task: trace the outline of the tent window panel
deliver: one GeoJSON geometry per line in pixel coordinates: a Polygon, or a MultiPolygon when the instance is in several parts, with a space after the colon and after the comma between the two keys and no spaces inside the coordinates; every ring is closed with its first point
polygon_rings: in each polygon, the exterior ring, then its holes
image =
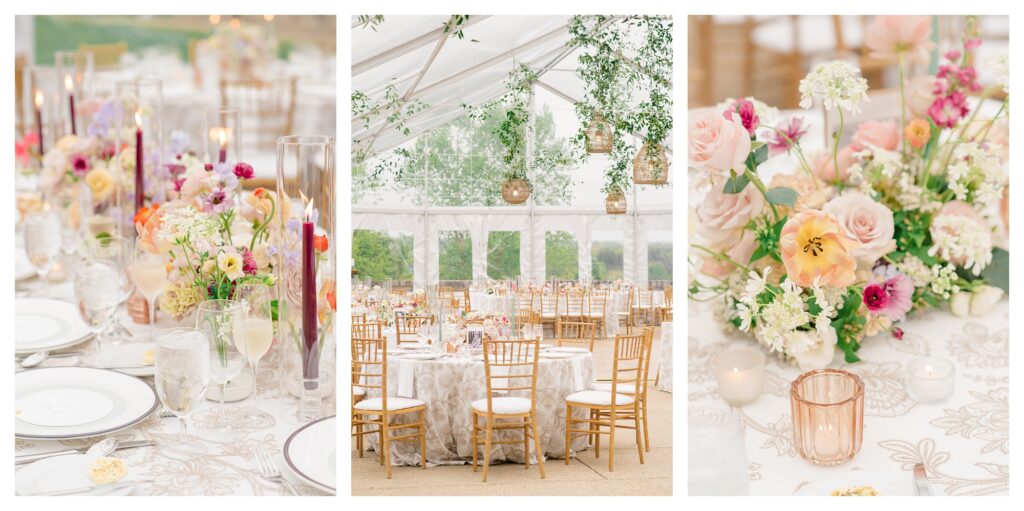
{"type": "Polygon", "coordinates": [[[648,234],[648,280],[652,282],[659,281],[665,281],[671,284],[673,277],[672,269],[673,261],[673,252],[672,235],[671,231],[650,231],[648,234]]]}
{"type": "Polygon", "coordinates": [[[520,275],[520,231],[493,231],[488,233],[487,260],[487,274],[490,279],[506,279],[515,278],[520,275]]]}
{"type": "Polygon", "coordinates": [[[550,231],[546,233],[545,252],[546,278],[555,278],[563,280],[578,280],[579,276],[578,253],[578,246],[576,238],[572,233],[561,231],[550,231]]]}
{"type": "Polygon", "coordinates": [[[620,234],[618,239],[602,239],[593,241],[591,245],[591,278],[597,282],[606,282],[622,279],[624,274],[624,245],[620,234]]]}
{"type": "Polygon", "coordinates": [[[408,232],[369,230],[357,229],[353,231],[352,245],[353,263],[360,279],[370,278],[375,281],[388,279],[399,280],[411,280],[413,272],[413,235],[408,232]]]}
{"type": "Polygon", "coordinates": [[[439,231],[439,276],[441,281],[472,281],[472,247],[470,231],[439,231]]]}

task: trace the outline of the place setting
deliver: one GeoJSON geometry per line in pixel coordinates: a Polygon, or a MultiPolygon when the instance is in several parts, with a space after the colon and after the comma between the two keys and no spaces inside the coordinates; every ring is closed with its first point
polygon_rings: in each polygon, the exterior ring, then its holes
{"type": "MultiPolygon", "coordinates": [[[[15,493],[34,496],[209,495],[327,495],[336,493],[337,425],[335,409],[336,241],[334,226],[335,137],[296,133],[295,126],[329,126],[333,134],[334,115],[320,108],[304,112],[309,117],[268,132],[246,129],[246,119],[269,119],[265,110],[281,91],[254,76],[272,69],[286,75],[293,64],[268,49],[287,39],[299,58],[314,58],[304,50],[321,42],[301,34],[332,17],[237,17],[155,16],[145,22],[172,26],[169,38],[209,34],[197,47],[200,64],[191,68],[197,80],[183,84],[173,59],[163,62],[164,74],[152,67],[155,52],[125,53],[112,62],[98,47],[58,52],[24,66],[29,118],[19,135],[25,158],[19,158],[15,317],[15,493]],[[231,92],[229,83],[256,87],[270,95],[257,104],[231,92]],[[178,102],[184,88],[197,103],[178,102]],[[235,51],[245,51],[245,64],[239,67],[235,51]]],[[[73,31],[50,28],[51,16],[20,17],[18,29],[75,46],[73,31]]],[[[107,23],[142,24],[138,17],[68,16],[61,21],[100,28],[107,23]]],[[[296,115],[292,112],[271,109],[280,117],[296,115]]]]}
{"type": "MultiPolygon", "coordinates": [[[[688,252],[693,278],[688,292],[688,495],[883,496],[961,496],[1006,495],[1009,490],[1009,244],[1007,47],[999,31],[1005,16],[801,16],[741,25],[700,15],[690,21],[737,39],[749,31],[757,47],[775,47],[779,35],[792,29],[814,39],[830,39],[848,24],[861,24],[864,32],[807,63],[807,71],[786,83],[796,94],[786,98],[752,85],[739,99],[714,98],[719,89],[706,80],[689,113],[690,196],[694,221],[688,252]]],[[[731,54],[690,38],[705,56],[731,54]]]]}

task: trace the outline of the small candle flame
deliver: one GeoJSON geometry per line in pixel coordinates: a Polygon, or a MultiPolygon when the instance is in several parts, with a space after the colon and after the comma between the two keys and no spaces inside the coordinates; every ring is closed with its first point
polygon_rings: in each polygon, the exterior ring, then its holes
{"type": "Polygon", "coordinates": [[[42,91],[37,89],[35,92],[34,98],[35,104],[37,108],[42,106],[44,101],[44,95],[42,91]]]}
{"type": "Polygon", "coordinates": [[[225,129],[221,127],[218,131],[218,136],[219,142],[221,146],[225,146],[227,143],[227,133],[225,129]]]}
{"type": "Polygon", "coordinates": [[[74,85],[74,83],[71,75],[66,75],[65,77],[64,84],[66,89],[69,93],[73,91],[74,85]]]}
{"type": "Polygon", "coordinates": [[[305,196],[303,192],[300,189],[299,193],[302,201],[306,203],[304,218],[305,221],[311,221],[313,209],[314,200],[305,196]]]}
{"type": "Polygon", "coordinates": [[[733,367],[732,370],[732,372],[737,373],[739,372],[739,369],[737,367],[733,367]]]}
{"type": "Polygon", "coordinates": [[[140,109],[135,112],[134,116],[137,127],[141,129],[142,125],[142,116],[141,109],[140,109]]]}

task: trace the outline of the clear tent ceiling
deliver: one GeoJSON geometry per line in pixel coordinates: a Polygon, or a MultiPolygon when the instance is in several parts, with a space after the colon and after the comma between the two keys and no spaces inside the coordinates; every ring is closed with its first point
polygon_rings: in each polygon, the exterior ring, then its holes
{"type": "MultiPolygon", "coordinates": [[[[384,115],[370,122],[369,128],[365,128],[363,119],[352,119],[353,138],[358,141],[372,141],[371,154],[379,154],[394,148],[433,128],[467,114],[463,105],[475,106],[501,96],[505,92],[504,81],[515,64],[526,63],[538,76],[538,86],[571,105],[584,97],[584,86],[574,73],[580,49],[569,48],[568,16],[499,16],[473,15],[461,26],[463,39],[443,30],[450,16],[387,16],[386,21],[371,28],[362,24],[356,15],[352,19],[352,87],[374,98],[380,98],[392,82],[400,96],[409,100],[418,99],[427,105],[425,109],[411,117],[406,124],[410,131],[406,135],[389,126],[384,115]]],[[[672,139],[671,134],[664,143],[671,156],[672,139]]]]}

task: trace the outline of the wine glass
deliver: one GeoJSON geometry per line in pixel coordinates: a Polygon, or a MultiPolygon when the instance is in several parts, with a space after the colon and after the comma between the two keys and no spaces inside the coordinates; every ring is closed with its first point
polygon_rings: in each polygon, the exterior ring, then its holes
{"type": "Polygon", "coordinates": [[[82,318],[92,331],[96,339],[97,352],[102,350],[103,333],[108,326],[116,311],[120,301],[120,269],[109,261],[96,260],[79,264],[74,273],[74,292],[79,312],[82,318]]]}
{"type": "Polygon", "coordinates": [[[258,406],[258,368],[260,359],[267,353],[273,344],[274,334],[272,316],[272,305],[270,288],[263,283],[247,283],[238,286],[234,292],[235,300],[241,304],[242,312],[242,332],[239,348],[246,358],[251,370],[254,388],[253,393],[253,406],[248,416],[251,422],[263,421],[270,415],[260,410],[258,406]]]}
{"type": "MultiPolygon", "coordinates": [[[[240,374],[245,365],[245,358],[238,348],[242,345],[241,333],[242,308],[239,302],[232,300],[217,299],[201,302],[198,307],[195,323],[196,330],[204,333],[209,340],[210,364],[210,381],[220,385],[220,414],[224,417],[226,410],[224,404],[227,384],[240,374]]],[[[225,425],[210,432],[226,442],[237,438],[237,431],[225,425]]]]}
{"type": "Polygon", "coordinates": [[[168,281],[166,257],[162,255],[149,252],[137,245],[135,249],[134,263],[131,268],[131,276],[137,290],[147,299],[149,310],[149,334],[151,341],[154,337],[155,309],[156,300],[166,286],[168,281]]]}
{"type": "MultiPolygon", "coordinates": [[[[117,280],[119,284],[118,299],[119,303],[123,302],[129,298],[134,288],[134,284],[129,274],[133,257],[133,249],[132,240],[115,236],[97,238],[89,236],[85,236],[79,250],[80,262],[102,261],[114,265],[117,270],[117,280]]],[[[114,318],[108,325],[107,334],[117,332],[130,337],[131,333],[121,323],[116,314],[114,318]]]]}
{"type": "MultiPolygon", "coordinates": [[[[45,209],[41,211],[27,214],[24,221],[25,247],[27,257],[41,280],[45,278],[55,262],[60,252],[62,244],[60,223],[57,215],[50,211],[45,209]]],[[[46,287],[44,281],[39,289],[46,287]]]]}
{"type": "Polygon", "coordinates": [[[185,328],[174,328],[161,332],[157,339],[154,364],[155,368],[155,384],[157,393],[161,401],[181,422],[184,441],[176,445],[164,446],[166,450],[177,453],[189,459],[196,459],[206,454],[207,448],[190,431],[188,419],[191,414],[196,411],[204,400],[210,381],[210,341],[204,333],[195,329],[185,328]]]}

